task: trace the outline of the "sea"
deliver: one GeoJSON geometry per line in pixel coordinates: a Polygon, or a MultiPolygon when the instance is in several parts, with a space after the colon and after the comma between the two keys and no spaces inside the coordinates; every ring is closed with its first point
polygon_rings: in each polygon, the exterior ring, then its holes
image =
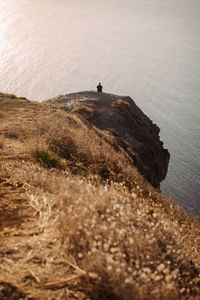
{"type": "Polygon", "coordinates": [[[160,137],[171,154],[167,177],[161,184],[162,193],[172,198],[189,213],[200,215],[200,0],[55,0],[0,0],[0,91],[26,97],[32,100],[40,101],[62,94],[88,90],[95,90],[98,83],[102,83],[104,92],[130,96],[149,118],[161,128],[160,137]]]}

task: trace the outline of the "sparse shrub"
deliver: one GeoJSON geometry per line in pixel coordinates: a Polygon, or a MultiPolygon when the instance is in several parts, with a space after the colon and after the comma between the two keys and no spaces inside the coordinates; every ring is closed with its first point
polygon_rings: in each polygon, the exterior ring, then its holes
{"type": "Polygon", "coordinates": [[[109,167],[109,166],[104,165],[106,164],[101,164],[96,162],[96,163],[90,165],[88,168],[91,173],[100,175],[102,177],[105,179],[109,178],[111,174],[109,167]]]}
{"type": "Polygon", "coordinates": [[[64,137],[52,138],[50,139],[48,143],[48,148],[52,151],[59,155],[59,156],[64,158],[69,159],[74,155],[77,150],[77,148],[73,140],[70,136],[62,136],[64,137]]]}
{"type": "Polygon", "coordinates": [[[87,166],[91,163],[90,162],[91,157],[90,159],[89,156],[86,150],[82,149],[79,149],[73,156],[72,154],[72,159],[76,161],[78,164],[79,162],[86,166],[87,166]]]}
{"type": "Polygon", "coordinates": [[[36,161],[40,163],[43,167],[50,168],[61,168],[61,164],[59,159],[57,155],[54,153],[50,151],[42,149],[38,149],[37,147],[32,153],[32,154],[36,161]]]}
{"type": "Polygon", "coordinates": [[[88,170],[91,172],[89,173],[100,175],[101,178],[104,179],[109,179],[113,180],[115,177],[115,167],[112,165],[103,161],[97,161],[94,163],[89,165],[88,170]]]}
{"type": "Polygon", "coordinates": [[[62,137],[53,138],[49,139],[48,144],[48,149],[54,152],[59,156],[66,159],[73,161],[76,166],[80,167],[86,171],[88,166],[89,166],[94,163],[92,155],[89,149],[80,148],[80,146],[77,146],[75,142],[72,137],[68,136],[60,136],[62,137]]]}

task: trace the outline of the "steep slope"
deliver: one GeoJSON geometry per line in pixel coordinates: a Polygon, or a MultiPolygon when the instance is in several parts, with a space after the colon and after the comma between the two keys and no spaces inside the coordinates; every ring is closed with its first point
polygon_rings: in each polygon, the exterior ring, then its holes
{"type": "Polygon", "coordinates": [[[159,187],[160,182],[165,178],[167,172],[169,160],[169,152],[165,149],[163,149],[163,144],[159,138],[159,133],[160,129],[142,112],[130,97],[119,96],[111,94],[101,93],[90,91],[91,92],[86,91],[62,96],[49,102],[62,106],[68,111],[78,114],[82,116],[99,129],[109,131],[109,134],[115,136],[118,145],[122,146],[129,155],[144,177],[155,187],[159,187]]]}
{"type": "Polygon", "coordinates": [[[134,166],[131,156],[124,146],[127,142],[111,130],[98,128],[87,118],[88,104],[86,110],[69,112],[54,104],[33,102],[10,95],[0,94],[0,272],[0,299],[5,300],[61,299],[94,300],[130,300],[189,299],[198,300],[200,293],[200,228],[198,220],[187,216],[173,201],[165,197],[148,183],[134,166]]]}

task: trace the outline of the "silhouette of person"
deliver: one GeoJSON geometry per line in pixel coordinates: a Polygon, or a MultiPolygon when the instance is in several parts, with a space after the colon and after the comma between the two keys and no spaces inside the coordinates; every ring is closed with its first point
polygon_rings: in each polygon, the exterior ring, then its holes
{"type": "Polygon", "coordinates": [[[98,92],[102,92],[103,87],[102,86],[100,82],[97,86],[97,90],[98,92]]]}

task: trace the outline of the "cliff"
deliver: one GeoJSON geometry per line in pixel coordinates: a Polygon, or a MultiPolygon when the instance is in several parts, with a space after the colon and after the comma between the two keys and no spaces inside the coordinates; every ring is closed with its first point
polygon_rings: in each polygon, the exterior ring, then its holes
{"type": "Polygon", "coordinates": [[[166,174],[169,155],[163,148],[158,136],[159,130],[141,111],[130,98],[91,92],[83,92],[60,97],[39,103],[7,94],[0,93],[0,279],[0,299],[5,300],[47,300],[51,299],[104,300],[128,300],[132,299],[145,300],[171,299],[176,300],[188,299],[197,300],[200,294],[200,225],[197,219],[187,216],[174,202],[163,195],[148,182],[151,181],[156,187],[166,174]],[[145,174],[147,181],[141,173],[145,174]]]}
{"type": "Polygon", "coordinates": [[[119,96],[111,94],[101,93],[91,91],[87,92],[83,92],[75,93],[59,97],[50,102],[64,107],[67,111],[81,115],[81,116],[99,129],[108,131],[110,135],[114,136],[116,140],[116,145],[120,145],[128,154],[132,158],[133,162],[137,167],[143,176],[155,187],[159,187],[160,182],[165,178],[167,172],[170,155],[168,151],[163,148],[163,144],[159,138],[159,133],[160,129],[144,114],[130,97],[119,96]]]}

